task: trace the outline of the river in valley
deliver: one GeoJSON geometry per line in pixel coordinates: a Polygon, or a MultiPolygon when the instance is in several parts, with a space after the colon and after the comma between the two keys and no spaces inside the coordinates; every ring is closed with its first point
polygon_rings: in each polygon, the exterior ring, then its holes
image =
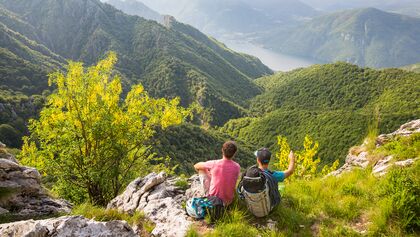
{"type": "Polygon", "coordinates": [[[257,57],[266,65],[275,71],[289,71],[298,68],[302,67],[306,67],[314,64],[321,63],[314,60],[304,58],[295,56],[288,55],[272,51],[261,46],[250,42],[228,39],[220,39],[225,45],[231,49],[236,51],[252,55],[257,57]]]}

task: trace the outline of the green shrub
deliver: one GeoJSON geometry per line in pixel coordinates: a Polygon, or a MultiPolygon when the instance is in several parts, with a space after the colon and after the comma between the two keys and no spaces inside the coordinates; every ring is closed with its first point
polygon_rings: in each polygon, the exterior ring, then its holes
{"type": "Polygon", "coordinates": [[[176,186],[184,190],[186,190],[189,186],[187,177],[184,175],[180,175],[179,179],[175,182],[175,186],[176,186]]]}
{"type": "Polygon", "coordinates": [[[406,137],[398,137],[392,141],[387,143],[373,152],[373,154],[384,156],[393,155],[394,159],[399,160],[403,160],[411,158],[415,158],[420,157],[420,133],[415,133],[410,136],[406,137]]]}

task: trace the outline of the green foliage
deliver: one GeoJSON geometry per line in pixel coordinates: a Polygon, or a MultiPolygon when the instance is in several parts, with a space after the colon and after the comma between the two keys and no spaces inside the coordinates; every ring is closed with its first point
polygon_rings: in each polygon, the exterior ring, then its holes
{"type": "Polygon", "coordinates": [[[334,235],[347,236],[358,236],[357,230],[367,230],[370,235],[400,236],[418,230],[418,183],[418,163],[417,167],[413,167],[406,170],[391,171],[384,179],[378,179],[371,175],[369,171],[354,171],[338,177],[318,178],[309,181],[297,180],[287,185],[282,205],[274,211],[269,218],[278,220],[280,232],[291,232],[300,235],[311,235],[330,236],[334,235]],[[307,233],[305,229],[312,229],[313,233],[307,233]]]}
{"type": "MultiPolygon", "coordinates": [[[[21,159],[24,164],[35,165],[41,172],[55,177],[63,185],[68,184],[68,189],[77,187],[85,192],[93,203],[103,205],[116,196],[125,185],[135,177],[150,171],[154,167],[149,163],[155,157],[150,151],[149,141],[155,133],[155,127],[165,128],[174,124],[180,124],[186,117],[190,115],[191,111],[178,107],[179,100],[154,99],[148,96],[141,85],[134,86],[122,103],[120,97],[122,90],[120,81],[118,77],[112,77],[112,70],[116,61],[115,53],[110,53],[108,57],[97,64],[85,70],[81,63],[70,62],[66,76],[58,71],[50,75],[50,82],[57,86],[57,91],[48,96],[48,104],[41,112],[40,120],[31,120],[29,128],[31,132],[31,137],[26,139],[21,154],[21,159]],[[38,148],[35,143],[39,144],[38,148]]],[[[76,191],[77,197],[81,200],[80,191],[76,191]]],[[[65,195],[72,197],[75,191],[65,195]]],[[[57,191],[64,190],[57,187],[57,191]]]]}
{"type": "Polygon", "coordinates": [[[288,137],[292,149],[298,148],[306,133],[319,142],[319,155],[324,163],[331,163],[339,158],[342,163],[352,144],[357,144],[363,141],[370,130],[370,124],[374,121],[378,121],[377,132],[382,133],[392,132],[402,124],[420,116],[420,111],[418,106],[420,95],[420,74],[394,69],[374,70],[367,68],[360,68],[356,66],[344,63],[334,63],[336,64],[317,65],[306,68],[262,78],[256,80],[258,85],[265,87],[265,92],[252,100],[250,105],[251,111],[255,117],[230,120],[220,131],[236,137],[240,140],[245,141],[255,147],[268,147],[275,150],[276,135],[281,134],[288,137]]]}
{"type": "Polygon", "coordinates": [[[410,136],[406,137],[402,136],[398,137],[394,140],[389,142],[377,149],[373,151],[373,155],[379,155],[383,157],[390,155],[392,155],[394,159],[399,160],[403,160],[412,158],[416,158],[420,157],[420,133],[416,133],[410,136]]]}
{"type": "Polygon", "coordinates": [[[72,209],[72,215],[81,215],[89,219],[93,219],[97,221],[101,221],[103,222],[115,220],[123,220],[127,222],[130,226],[136,226],[142,230],[150,233],[154,229],[154,225],[151,221],[147,220],[143,213],[137,211],[132,214],[130,214],[113,209],[106,209],[102,207],[94,206],[89,203],[84,203],[76,206],[72,209]]]}
{"type": "MultiPolygon", "coordinates": [[[[318,151],[319,146],[318,142],[314,142],[311,137],[307,135],[304,140],[303,146],[303,150],[297,151],[294,152],[295,156],[295,170],[292,176],[287,179],[289,180],[300,179],[304,179],[309,180],[321,175],[325,175],[330,172],[334,170],[338,167],[338,160],[335,161],[331,166],[325,165],[320,173],[318,166],[321,160],[315,157],[318,151]]],[[[278,162],[273,163],[274,167],[278,170],[287,170],[289,163],[289,154],[291,150],[286,138],[281,136],[277,137],[279,150],[276,153],[276,157],[278,160],[278,162]]]]}
{"type": "Polygon", "coordinates": [[[379,219],[378,223],[379,231],[385,231],[388,226],[401,228],[403,232],[420,232],[420,183],[419,174],[420,166],[418,162],[413,166],[415,167],[409,169],[403,168],[396,168],[390,171],[385,180],[381,184],[380,195],[387,201],[382,201],[386,206],[380,211],[384,214],[384,218],[379,219]],[[385,220],[385,222],[380,222],[385,220]]]}
{"type": "Polygon", "coordinates": [[[10,125],[8,124],[1,124],[0,127],[0,141],[1,141],[8,146],[13,147],[19,147],[21,144],[21,139],[20,139],[22,135],[20,132],[10,125]]]}
{"type": "MultiPolygon", "coordinates": [[[[191,175],[195,172],[193,165],[198,162],[208,160],[221,158],[221,148],[224,142],[228,140],[235,139],[235,137],[230,137],[212,129],[204,129],[194,125],[188,124],[184,124],[171,127],[165,130],[159,130],[154,138],[155,143],[152,149],[158,156],[165,157],[171,157],[169,164],[170,167],[176,167],[175,172],[179,174],[182,173],[191,175]]],[[[255,163],[255,160],[252,151],[254,150],[244,142],[238,142],[238,151],[234,158],[243,168],[255,163]]]]}
{"type": "Polygon", "coordinates": [[[188,182],[188,178],[184,175],[180,175],[178,180],[175,182],[175,186],[176,186],[184,190],[186,190],[189,186],[188,182]]]}
{"type": "MultiPolygon", "coordinates": [[[[220,126],[232,116],[241,117],[246,100],[258,94],[261,90],[249,79],[272,73],[273,72],[254,57],[234,52],[223,47],[192,27],[174,21],[170,24],[164,25],[135,16],[126,15],[109,5],[96,1],[77,0],[66,3],[52,0],[41,1],[37,0],[27,4],[10,0],[0,0],[3,16],[2,22],[8,30],[6,35],[14,40],[20,38],[17,43],[11,44],[9,40],[4,40],[0,46],[23,58],[28,59],[22,51],[36,48],[36,60],[53,66],[55,61],[61,62],[62,58],[83,61],[90,65],[110,51],[116,51],[121,59],[115,68],[123,75],[122,80],[124,92],[128,91],[131,85],[141,82],[152,97],[181,98],[181,105],[186,106],[193,102],[198,102],[211,112],[204,122],[220,126]],[[49,49],[53,49],[58,56],[50,53],[49,49]],[[28,41],[33,41],[33,45],[29,45],[28,41]],[[26,47],[15,47],[18,44],[26,47]]],[[[45,80],[33,79],[42,84],[45,80]]],[[[36,75],[46,75],[39,71],[36,75]]]]}

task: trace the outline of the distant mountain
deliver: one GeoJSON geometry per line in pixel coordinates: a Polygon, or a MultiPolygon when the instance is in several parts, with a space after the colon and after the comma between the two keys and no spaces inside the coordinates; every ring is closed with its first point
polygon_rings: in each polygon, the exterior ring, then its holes
{"type": "Polygon", "coordinates": [[[362,0],[353,0],[349,1],[335,0],[303,0],[301,1],[315,8],[327,11],[348,10],[348,9],[372,7],[387,11],[392,12],[408,15],[416,17],[420,17],[420,1],[416,0],[362,0]]]}
{"type": "Polygon", "coordinates": [[[382,11],[374,8],[367,8],[365,9],[349,10],[330,14],[315,18],[311,21],[290,31],[283,32],[265,37],[265,44],[281,52],[296,55],[307,57],[329,62],[342,61],[353,63],[361,66],[378,67],[397,67],[409,64],[420,62],[420,18],[416,18],[382,11]]]}
{"type": "MultiPolygon", "coordinates": [[[[238,117],[244,114],[244,101],[260,93],[260,89],[250,80],[265,74],[271,74],[271,70],[264,65],[255,57],[236,53],[202,34],[199,38],[195,38],[168,25],[164,26],[152,21],[148,21],[136,16],[128,16],[110,5],[104,4],[97,0],[35,0],[31,1],[21,0],[0,0],[4,16],[0,20],[2,25],[15,35],[20,35],[27,41],[37,45],[48,57],[32,60],[38,63],[67,59],[82,61],[88,64],[93,64],[107,52],[113,50],[117,52],[119,57],[117,69],[123,76],[126,90],[132,84],[141,82],[153,96],[166,97],[180,96],[183,106],[195,102],[202,104],[206,111],[201,119],[205,122],[215,125],[221,125],[231,117],[238,117]]],[[[13,43],[8,41],[2,41],[2,47],[13,52],[13,43]]],[[[19,56],[17,49],[15,55],[19,56]]]]}
{"type": "Polygon", "coordinates": [[[258,1],[244,0],[202,0],[186,1],[156,0],[139,0],[164,14],[169,14],[175,16],[178,20],[192,25],[205,32],[218,37],[224,34],[239,33],[248,34],[266,30],[270,30],[274,26],[278,26],[318,14],[314,9],[297,0],[262,0],[258,1]]]}
{"type": "Polygon", "coordinates": [[[339,158],[343,162],[351,143],[356,144],[366,137],[369,130],[369,126],[379,119],[379,133],[392,132],[403,123],[411,120],[420,117],[420,74],[396,69],[375,70],[367,68],[362,68],[346,63],[334,63],[336,64],[317,65],[284,73],[278,73],[274,75],[258,79],[257,83],[265,89],[264,93],[254,98],[250,103],[250,107],[253,117],[249,117],[232,120],[225,124],[221,131],[248,143],[254,147],[268,147],[275,148],[276,136],[281,135],[286,136],[296,150],[307,133],[320,143],[320,157],[327,163],[339,158]]]}
{"type": "Polygon", "coordinates": [[[157,12],[151,9],[147,6],[141,2],[134,0],[107,0],[106,3],[107,3],[122,11],[127,14],[140,16],[146,19],[155,21],[160,22],[163,20],[163,17],[157,12]]]}

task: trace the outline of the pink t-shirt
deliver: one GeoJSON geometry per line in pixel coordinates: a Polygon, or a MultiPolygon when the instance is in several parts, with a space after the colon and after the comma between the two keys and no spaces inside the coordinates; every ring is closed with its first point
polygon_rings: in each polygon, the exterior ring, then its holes
{"type": "Polygon", "coordinates": [[[204,167],[209,170],[211,177],[209,192],[209,196],[216,196],[223,200],[226,206],[231,203],[234,197],[235,188],[237,180],[239,176],[240,170],[240,165],[232,160],[224,159],[214,160],[208,161],[204,163],[204,167]]]}

